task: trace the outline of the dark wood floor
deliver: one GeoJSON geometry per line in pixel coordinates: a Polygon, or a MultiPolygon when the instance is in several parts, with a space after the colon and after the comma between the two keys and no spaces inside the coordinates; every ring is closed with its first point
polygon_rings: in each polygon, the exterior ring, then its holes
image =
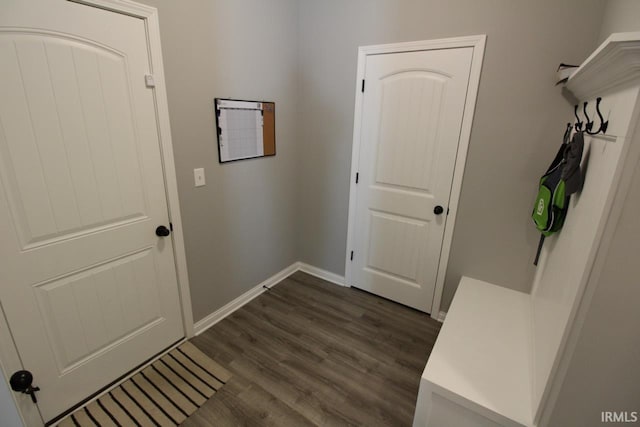
{"type": "Polygon", "coordinates": [[[359,290],[337,286],[299,271],[192,340],[194,344],[233,373],[231,380],[182,425],[189,426],[341,426],[346,425],[369,426],[411,426],[420,377],[441,325],[427,315],[359,290]]]}

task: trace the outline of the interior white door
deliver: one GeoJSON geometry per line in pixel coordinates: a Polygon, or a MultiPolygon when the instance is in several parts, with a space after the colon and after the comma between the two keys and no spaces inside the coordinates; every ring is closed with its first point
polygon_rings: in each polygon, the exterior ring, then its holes
{"type": "Polygon", "coordinates": [[[3,0],[0,6],[0,231],[0,302],[25,369],[34,374],[39,408],[44,420],[51,419],[184,336],[171,237],[156,237],[155,228],[169,223],[153,90],[144,84],[150,69],[145,24],[141,19],[63,0],[3,0]]]}
{"type": "Polygon", "coordinates": [[[469,78],[473,48],[461,48],[367,55],[365,67],[365,90],[363,103],[357,190],[352,280],[352,285],[420,310],[430,313],[441,249],[469,78]]]}

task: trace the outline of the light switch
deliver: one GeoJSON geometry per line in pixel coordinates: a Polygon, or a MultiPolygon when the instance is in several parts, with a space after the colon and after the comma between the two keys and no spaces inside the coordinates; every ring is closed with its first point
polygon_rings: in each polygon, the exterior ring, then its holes
{"type": "Polygon", "coordinates": [[[206,184],[205,179],[205,175],[204,168],[198,168],[194,169],[194,175],[195,187],[198,187],[203,186],[206,184]]]}

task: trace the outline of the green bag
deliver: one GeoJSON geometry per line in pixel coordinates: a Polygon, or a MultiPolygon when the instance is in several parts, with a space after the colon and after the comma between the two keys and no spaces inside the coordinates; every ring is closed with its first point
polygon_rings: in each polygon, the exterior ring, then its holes
{"type": "Polygon", "coordinates": [[[576,132],[570,141],[572,126],[569,124],[563,138],[563,143],[550,166],[540,180],[538,192],[535,201],[532,214],[532,218],[537,229],[541,234],[540,241],[534,264],[537,265],[542,246],[545,238],[557,232],[562,228],[568,211],[570,195],[581,188],[583,180],[580,168],[584,144],[583,132],[576,132]]]}
{"type": "Polygon", "coordinates": [[[555,169],[551,169],[541,177],[537,196],[532,214],[532,218],[537,229],[545,236],[549,236],[561,229],[568,209],[568,197],[565,191],[566,186],[561,177],[562,167],[556,167],[555,169]]]}

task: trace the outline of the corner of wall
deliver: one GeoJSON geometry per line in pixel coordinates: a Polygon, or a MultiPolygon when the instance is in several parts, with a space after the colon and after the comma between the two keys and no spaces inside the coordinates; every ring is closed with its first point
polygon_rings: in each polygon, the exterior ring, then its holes
{"type": "Polygon", "coordinates": [[[634,0],[603,0],[602,22],[598,39],[595,48],[605,40],[613,33],[636,31],[640,31],[640,1],[634,0]]]}

